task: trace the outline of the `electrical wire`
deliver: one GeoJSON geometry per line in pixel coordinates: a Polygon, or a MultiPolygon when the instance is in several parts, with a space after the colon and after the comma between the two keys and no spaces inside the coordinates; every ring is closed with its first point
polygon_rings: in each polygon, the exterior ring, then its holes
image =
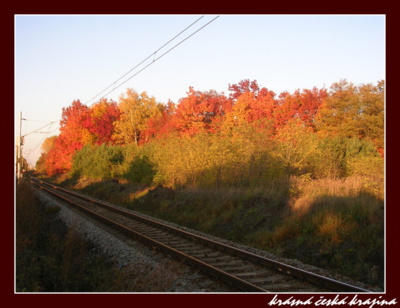
{"type": "Polygon", "coordinates": [[[51,122],[37,129],[36,130],[26,134],[21,137],[24,137],[30,135],[30,134],[38,132],[38,130],[42,129],[43,128],[53,124],[54,123],[56,122],[54,121],[51,122]]]}
{"type": "MultiPolygon", "coordinates": [[[[107,87],[97,94],[86,103],[87,104],[94,99],[107,90],[138,67],[150,58],[156,56],[157,52],[164,48],[164,47],[174,40],[183,33],[205,16],[203,15],[175,36],[162,46],[152,53],[146,58],[139,63],[118,79],[112,83],[107,87]]],[[[116,89],[115,87],[111,92],[109,92],[105,95],[103,95],[103,97],[107,95],[116,89]]]]}
{"type": "Polygon", "coordinates": [[[215,20],[221,16],[217,16],[206,24],[194,32],[190,35],[174,46],[163,54],[157,58],[154,58],[152,62],[151,62],[139,71],[127,79],[110,91],[106,93],[103,97],[106,96],[115,90],[137,75],[155,62],[174,49],[191,37],[198,32],[215,20]]]}
{"type": "MultiPolygon", "coordinates": [[[[35,146],[27,151],[26,150],[25,152],[23,148],[24,154],[23,157],[25,157],[26,161],[28,161],[31,154],[35,152],[48,136],[52,133],[58,129],[58,127],[51,131],[52,127],[56,122],[57,121],[51,121],[50,123],[35,130],[21,137],[24,137],[33,133],[38,133],[45,134],[35,146]],[[39,132],[38,130],[48,126],[49,126],[48,131],[46,132],[39,132]]],[[[25,119],[23,120],[30,121],[35,121],[33,120],[29,120],[25,119]]]]}
{"type": "Polygon", "coordinates": [[[47,120],[36,120],[28,119],[25,118],[21,120],[32,122],[50,122],[47,120]]]}

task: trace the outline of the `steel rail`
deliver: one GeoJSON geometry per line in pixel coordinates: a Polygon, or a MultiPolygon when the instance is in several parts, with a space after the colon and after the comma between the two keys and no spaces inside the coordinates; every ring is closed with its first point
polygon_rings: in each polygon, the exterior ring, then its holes
{"type": "MultiPolygon", "coordinates": [[[[265,292],[269,293],[268,291],[237,277],[219,269],[200,260],[171,247],[147,236],[120,224],[83,206],[45,187],[41,186],[33,181],[31,181],[32,183],[74,206],[75,207],[89,215],[99,220],[108,225],[112,226],[125,234],[145,243],[158,248],[162,251],[168,254],[179,258],[179,259],[191,264],[211,275],[231,285],[233,285],[243,291],[256,292],[265,292]]],[[[66,192],[63,188],[62,190],[66,192]]]]}
{"type": "MultiPolygon", "coordinates": [[[[85,196],[53,184],[41,180],[35,179],[44,185],[48,185],[54,188],[82,199],[99,205],[117,213],[136,219],[151,225],[155,226],[184,237],[201,243],[228,253],[274,270],[297,278],[328,289],[333,291],[344,292],[352,292],[363,293],[371,291],[330,278],[297,268],[293,266],[277,261],[219,242],[191,233],[187,231],[170,226],[152,219],[141,216],[94,198],[85,196]]],[[[200,262],[199,267],[207,271],[210,266],[202,261],[187,255],[172,248],[172,253],[183,258],[185,258],[193,263],[200,262]]],[[[245,281],[227,273],[228,275],[245,282],[242,289],[249,292],[253,287],[253,291],[260,292],[269,292],[252,284],[249,287],[245,281]]],[[[149,238],[148,242],[161,248],[165,251],[169,250],[164,244],[149,238]]],[[[222,277],[224,272],[214,267],[214,274],[213,275],[217,277],[222,277]]],[[[228,277],[226,282],[232,283],[232,279],[228,277]]],[[[55,194],[53,191],[48,190],[50,193],[55,194]]],[[[69,202],[66,198],[61,197],[69,202]]],[[[91,211],[86,209],[84,210],[91,211]]]]}

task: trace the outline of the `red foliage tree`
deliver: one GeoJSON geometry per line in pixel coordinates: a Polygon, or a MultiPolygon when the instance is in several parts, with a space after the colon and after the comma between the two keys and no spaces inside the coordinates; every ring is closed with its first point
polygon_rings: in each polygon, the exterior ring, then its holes
{"type": "Polygon", "coordinates": [[[86,142],[86,136],[88,132],[87,128],[91,126],[90,110],[87,106],[82,104],[79,100],[72,102],[71,106],[64,108],[63,107],[62,118],[60,122],[60,135],[63,135],[67,146],[68,147],[74,150],[78,150],[83,147],[86,142]]]}
{"type": "Polygon", "coordinates": [[[60,135],[55,139],[53,148],[48,153],[45,160],[47,175],[53,175],[57,173],[68,171],[72,166],[72,158],[76,151],[80,150],[83,146],[84,142],[87,137],[88,132],[86,127],[90,124],[90,116],[89,108],[77,100],[72,103],[68,108],[63,108],[61,121],[60,122],[60,135]]]}
{"type": "Polygon", "coordinates": [[[260,86],[258,84],[256,80],[251,81],[248,79],[246,79],[241,81],[237,84],[229,85],[228,89],[232,92],[229,96],[231,100],[235,101],[244,93],[253,93],[253,95],[257,98],[258,94],[260,90],[260,86]]]}
{"type": "Polygon", "coordinates": [[[315,119],[319,109],[323,101],[327,95],[327,91],[324,89],[319,90],[315,87],[311,90],[304,89],[301,93],[298,89],[292,94],[285,92],[281,93],[275,111],[275,125],[278,129],[282,127],[290,120],[295,119],[299,119],[308,127],[310,127],[315,130],[315,119]]]}
{"type": "Polygon", "coordinates": [[[146,129],[142,133],[143,141],[146,142],[154,138],[161,138],[171,133],[174,129],[171,124],[171,120],[176,110],[176,106],[170,99],[166,105],[159,104],[158,107],[161,112],[157,113],[147,121],[146,129]]]}
{"type": "Polygon", "coordinates": [[[114,122],[118,120],[120,116],[120,111],[117,103],[112,101],[108,102],[106,98],[93,105],[90,111],[88,120],[85,122],[85,126],[93,136],[92,135],[93,141],[91,141],[98,144],[107,143],[113,143],[112,138],[111,138],[114,131],[114,122]]]}

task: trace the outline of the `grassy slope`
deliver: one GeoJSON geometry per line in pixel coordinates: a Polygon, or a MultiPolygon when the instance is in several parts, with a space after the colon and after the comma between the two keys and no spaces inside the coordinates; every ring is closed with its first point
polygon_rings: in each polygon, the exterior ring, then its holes
{"type": "Polygon", "coordinates": [[[365,181],[360,177],[353,177],[339,180],[327,179],[314,180],[298,177],[291,177],[261,188],[229,188],[201,189],[197,188],[175,189],[142,185],[132,185],[115,181],[95,181],[89,180],[77,182],[67,178],[58,179],[58,183],[79,189],[83,192],[111,202],[192,228],[269,251],[281,256],[300,260],[306,263],[321,267],[379,287],[383,287],[384,251],[384,201],[365,191],[365,181]],[[371,275],[371,268],[378,269],[378,275],[371,275]]]}

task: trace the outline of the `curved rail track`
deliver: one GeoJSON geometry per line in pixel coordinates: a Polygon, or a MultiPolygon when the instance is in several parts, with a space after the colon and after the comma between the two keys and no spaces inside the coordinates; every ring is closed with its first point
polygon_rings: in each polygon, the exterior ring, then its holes
{"type": "Polygon", "coordinates": [[[132,237],[156,248],[161,251],[178,259],[183,260],[220,280],[224,281],[241,291],[250,292],[271,292],[275,293],[288,292],[292,293],[297,292],[315,293],[322,292],[370,292],[368,290],[313,273],[227,245],[159,222],[136,214],[128,210],[60,187],[34,178],[30,178],[31,183],[65,201],[98,220],[132,237]]]}

